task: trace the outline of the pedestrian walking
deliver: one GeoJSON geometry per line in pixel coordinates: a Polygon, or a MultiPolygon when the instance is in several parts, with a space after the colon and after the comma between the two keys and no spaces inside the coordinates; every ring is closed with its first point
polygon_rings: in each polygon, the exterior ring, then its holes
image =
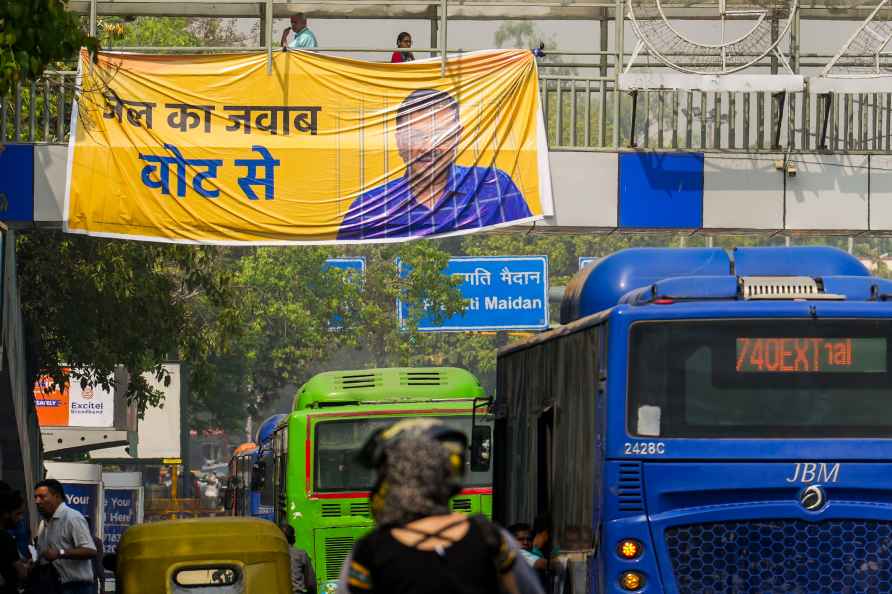
{"type": "Polygon", "coordinates": [[[508,528],[508,532],[515,538],[520,548],[520,552],[524,560],[535,570],[545,570],[547,562],[543,559],[541,555],[537,554],[532,551],[533,546],[532,529],[530,525],[526,523],[516,523],[508,528]]]}
{"type": "Polygon", "coordinates": [[[84,516],[78,511],[66,506],[63,485],[54,479],[46,479],[36,484],[35,491],[35,504],[43,520],[38,530],[37,547],[39,558],[37,571],[43,576],[36,591],[48,594],[55,591],[65,594],[92,594],[94,583],[92,560],[97,554],[96,547],[84,516]]]}
{"type": "Polygon", "coordinates": [[[290,525],[286,525],[281,528],[288,542],[291,565],[291,574],[292,590],[293,594],[301,594],[306,593],[315,594],[316,590],[316,580],[311,561],[305,551],[295,547],[296,539],[294,528],[290,525]]]}
{"type": "Polygon", "coordinates": [[[94,577],[94,586],[93,590],[94,594],[105,594],[105,572],[103,564],[104,552],[104,544],[103,539],[96,535],[95,524],[90,516],[85,516],[88,526],[91,535],[97,552],[96,556],[91,559],[94,577]]]}
{"type": "Polygon", "coordinates": [[[460,491],[465,470],[467,439],[464,434],[432,418],[401,421],[373,434],[361,451],[360,462],[376,471],[377,479],[371,495],[371,509],[377,525],[372,532],[358,541],[342,569],[338,593],[437,594],[493,594],[499,592],[510,594],[541,594],[542,590],[527,564],[518,561],[518,547],[509,535],[482,516],[469,516],[449,511],[449,499],[460,491]]]}
{"type": "Polygon", "coordinates": [[[22,559],[14,538],[10,532],[20,522],[25,512],[25,500],[21,492],[7,488],[0,490],[0,594],[17,594],[19,590],[19,585],[26,577],[30,568],[28,561],[22,559]]]}
{"type": "Polygon", "coordinates": [[[397,38],[397,47],[402,49],[398,51],[393,52],[391,59],[391,63],[399,63],[413,61],[415,60],[414,55],[411,51],[407,50],[412,47],[412,40],[411,35],[407,32],[401,32],[397,38]]]}

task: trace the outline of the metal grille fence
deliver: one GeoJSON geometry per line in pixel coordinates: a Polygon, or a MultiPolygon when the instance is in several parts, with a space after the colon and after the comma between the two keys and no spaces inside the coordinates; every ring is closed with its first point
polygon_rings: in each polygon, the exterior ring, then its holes
{"type": "Polygon", "coordinates": [[[617,149],[613,142],[613,126],[619,126],[619,147],[660,150],[711,150],[737,152],[820,151],[854,153],[892,153],[892,93],[865,93],[818,95],[805,92],[778,95],[762,92],[640,91],[635,94],[615,91],[613,81],[602,78],[558,77],[542,76],[540,80],[540,91],[549,144],[553,150],[617,149]],[[621,107],[618,125],[613,122],[613,102],[618,99],[621,107]]]}
{"type": "Polygon", "coordinates": [[[682,594],[748,594],[758,592],[785,592],[801,594],[882,594],[892,591],[892,522],[864,520],[832,520],[819,522],[786,519],[782,520],[725,522],[672,527],[664,532],[678,591],[682,594]]]}
{"type": "MultiPolygon", "coordinates": [[[[636,94],[615,91],[613,77],[544,76],[540,78],[540,94],[549,145],[553,150],[610,150],[629,148],[661,150],[712,150],[738,152],[814,151],[892,153],[892,93],[860,93],[825,95],[790,93],[782,97],[763,92],[640,91],[636,94]],[[619,122],[614,121],[614,103],[620,101],[619,122]],[[614,127],[618,127],[619,147],[614,144],[614,127]]],[[[37,81],[17,85],[14,91],[0,99],[0,142],[63,143],[68,141],[72,106],[75,94],[75,71],[49,72],[37,81]]]]}

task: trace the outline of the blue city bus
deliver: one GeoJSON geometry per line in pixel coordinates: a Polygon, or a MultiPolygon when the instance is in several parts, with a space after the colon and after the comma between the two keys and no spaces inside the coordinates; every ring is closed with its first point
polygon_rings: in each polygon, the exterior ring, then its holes
{"type": "Polygon", "coordinates": [[[243,444],[235,450],[229,464],[229,473],[224,504],[229,515],[255,517],[274,521],[274,495],[271,490],[274,482],[272,476],[273,458],[272,437],[277,426],[288,415],[278,414],[268,418],[259,427],[254,441],[243,444]]]}
{"type": "Polygon", "coordinates": [[[871,276],[863,264],[846,252],[826,247],[714,249],[633,249],[620,251],[584,269],[568,284],[561,307],[561,326],[499,351],[494,456],[494,517],[505,525],[537,518],[550,529],[552,563],[546,581],[551,592],[706,594],[755,594],[789,592],[817,594],[892,593],[892,282],[871,276]]]}
{"type": "Polygon", "coordinates": [[[275,521],[275,494],[274,490],[275,480],[274,474],[275,470],[273,439],[276,430],[280,423],[287,419],[288,414],[276,414],[266,419],[257,430],[256,441],[258,447],[255,458],[255,463],[252,468],[251,493],[251,516],[271,521],[275,521]]]}
{"type": "Polygon", "coordinates": [[[251,516],[253,504],[250,487],[253,469],[256,463],[258,447],[252,442],[246,442],[235,448],[228,465],[228,477],[224,491],[224,507],[229,515],[238,516],[251,516]]]}

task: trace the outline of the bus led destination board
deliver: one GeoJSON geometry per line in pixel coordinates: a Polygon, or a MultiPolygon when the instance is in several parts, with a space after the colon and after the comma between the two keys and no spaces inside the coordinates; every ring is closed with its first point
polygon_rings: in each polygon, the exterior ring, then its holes
{"type": "Polygon", "coordinates": [[[773,338],[763,337],[753,338],[737,337],[736,342],[736,371],[744,373],[885,373],[887,369],[887,342],[885,338],[877,337],[865,338],[825,337],[773,338]]]}

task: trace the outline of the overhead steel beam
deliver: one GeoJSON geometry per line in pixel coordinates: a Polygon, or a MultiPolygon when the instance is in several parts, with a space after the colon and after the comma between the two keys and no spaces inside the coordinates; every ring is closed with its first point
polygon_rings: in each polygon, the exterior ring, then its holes
{"type": "MultiPolygon", "coordinates": [[[[293,3],[275,2],[273,8],[274,18],[284,18],[298,12],[304,12],[315,18],[350,19],[427,19],[437,12],[438,3],[404,2],[383,3],[378,0],[374,2],[333,0],[328,1],[293,3]]],[[[111,1],[97,1],[97,15],[102,16],[189,16],[261,18],[263,4],[255,2],[220,0],[213,2],[202,2],[198,0],[183,2],[174,2],[170,0],[111,1]]],[[[448,7],[448,18],[458,20],[542,19],[551,20],[588,20],[597,18],[604,3],[591,3],[562,5],[558,3],[535,4],[531,3],[517,3],[471,2],[448,7]]],[[[90,15],[90,0],[74,0],[69,3],[69,9],[77,14],[90,15]]]]}
{"type": "MultiPolygon", "coordinates": [[[[607,9],[613,18],[615,3],[604,1],[572,2],[507,0],[503,1],[470,0],[449,6],[448,18],[458,20],[533,19],[558,20],[596,20],[602,16],[601,9],[607,9]]],[[[380,0],[319,0],[299,2],[273,1],[273,13],[276,18],[286,17],[297,12],[306,12],[315,18],[337,18],[426,19],[436,14],[438,1],[398,0],[384,3],[380,0]]],[[[167,0],[97,0],[95,4],[97,16],[194,16],[259,18],[263,12],[264,2],[240,0],[190,0],[183,2],[167,0]]],[[[802,18],[809,20],[863,20],[875,10],[875,5],[857,3],[845,6],[824,1],[817,2],[803,2],[800,8],[802,18]]],[[[695,20],[715,20],[715,3],[699,0],[695,2],[666,2],[663,8],[667,16],[695,20]]],[[[92,0],[71,0],[69,10],[89,17],[92,0]]],[[[892,19],[892,7],[879,11],[878,18],[892,19]]],[[[751,0],[726,0],[726,5],[731,8],[741,2],[751,2],[751,0]]]]}

